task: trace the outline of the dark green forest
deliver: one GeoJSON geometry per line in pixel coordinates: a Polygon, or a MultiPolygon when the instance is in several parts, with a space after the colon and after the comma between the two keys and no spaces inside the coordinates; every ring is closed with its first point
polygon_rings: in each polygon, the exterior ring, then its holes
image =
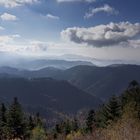
{"type": "Polygon", "coordinates": [[[29,140],[86,140],[93,140],[91,139],[100,140],[124,140],[125,137],[128,140],[132,140],[132,139],[136,140],[140,139],[140,86],[137,81],[133,80],[128,86],[128,88],[119,96],[112,96],[107,102],[102,105],[96,110],[92,109],[88,111],[79,113],[78,115],[73,115],[73,117],[70,116],[65,119],[55,122],[52,126],[48,127],[47,122],[47,118],[42,117],[39,113],[32,114],[24,111],[20,102],[16,96],[10,104],[1,103],[0,108],[0,140],[10,140],[14,139],[29,140]]]}

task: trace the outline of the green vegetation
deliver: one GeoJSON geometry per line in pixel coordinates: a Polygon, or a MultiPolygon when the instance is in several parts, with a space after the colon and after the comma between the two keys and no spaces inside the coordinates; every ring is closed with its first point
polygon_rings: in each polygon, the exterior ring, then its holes
{"type": "Polygon", "coordinates": [[[32,131],[31,136],[31,140],[46,140],[47,139],[45,130],[41,127],[39,126],[35,127],[32,131]]]}
{"type": "Polygon", "coordinates": [[[94,110],[90,110],[87,117],[86,122],[86,131],[92,133],[93,129],[95,126],[95,114],[94,110]]]}
{"type": "Polygon", "coordinates": [[[17,139],[15,138],[22,139],[28,139],[33,137],[33,140],[43,140],[43,137],[46,137],[45,130],[42,124],[43,124],[38,112],[36,116],[29,116],[24,113],[22,108],[17,98],[14,98],[14,100],[12,104],[6,108],[4,104],[2,103],[0,107],[0,138],[1,140],[8,139],[17,139]]]}
{"type": "Polygon", "coordinates": [[[38,112],[35,116],[24,113],[22,108],[16,97],[13,102],[10,106],[6,106],[2,103],[0,106],[0,139],[4,140],[5,139],[11,140],[12,139],[22,139],[27,140],[25,139],[36,140],[94,140],[125,140],[123,139],[132,140],[136,140],[140,139],[140,85],[136,81],[132,81],[122,95],[118,97],[114,96],[105,104],[96,111],[90,109],[82,120],[80,116],[70,117],[71,118],[56,123],[54,127],[47,129],[40,116],[38,112]]]}

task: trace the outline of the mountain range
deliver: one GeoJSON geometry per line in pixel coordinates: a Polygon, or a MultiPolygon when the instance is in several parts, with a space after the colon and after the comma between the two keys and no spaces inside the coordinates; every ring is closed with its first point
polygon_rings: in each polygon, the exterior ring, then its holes
{"type": "Polygon", "coordinates": [[[39,78],[50,77],[57,80],[63,80],[67,81],[74,86],[84,91],[89,93],[94,96],[95,96],[103,100],[103,101],[109,99],[107,98],[111,96],[114,94],[121,94],[121,93],[127,86],[130,81],[135,80],[140,81],[140,66],[138,65],[112,65],[104,67],[91,66],[87,65],[80,65],[67,69],[60,69],[52,67],[48,67],[38,70],[24,70],[8,67],[0,67],[0,76],[9,76],[14,77],[33,78],[39,78]]]}
{"type": "Polygon", "coordinates": [[[65,69],[61,69],[54,67],[47,67],[37,70],[33,70],[17,68],[7,67],[9,66],[0,67],[0,100],[4,100],[5,102],[9,102],[15,96],[19,98],[26,109],[27,109],[31,112],[38,110],[43,113],[44,116],[54,116],[57,114],[74,113],[80,110],[88,108],[96,108],[114,94],[119,95],[127,88],[128,83],[134,80],[140,81],[140,65],[126,65],[122,64],[116,65],[117,64],[104,67],[100,67],[93,65],[78,65],[65,69]]]}

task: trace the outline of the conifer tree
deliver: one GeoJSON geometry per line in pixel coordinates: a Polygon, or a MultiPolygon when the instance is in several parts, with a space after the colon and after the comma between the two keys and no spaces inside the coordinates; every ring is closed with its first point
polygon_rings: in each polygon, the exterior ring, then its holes
{"type": "Polygon", "coordinates": [[[57,134],[63,133],[62,132],[61,125],[60,124],[56,124],[55,126],[55,130],[57,134]]]}
{"type": "Polygon", "coordinates": [[[40,112],[36,113],[35,120],[35,126],[39,126],[42,127],[43,125],[42,119],[41,118],[39,113],[40,112]]]}
{"type": "Polygon", "coordinates": [[[4,104],[2,103],[0,106],[0,139],[5,139],[5,138],[7,134],[6,133],[7,119],[6,112],[6,108],[4,104]]]}
{"type": "Polygon", "coordinates": [[[86,128],[87,132],[91,132],[90,133],[92,132],[95,125],[95,114],[94,110],[90,110],[87,117],[86,122],[86,128]]]}
{"type": "Polygon", "coordinates": [[[68,119],[65,123],[64,121],[64,126],[65,134],[68,135],[71,131],[71,125],[69,120],[68,119]]]}
{"type": "Polygon", "coordinates": [[[106,110],[105,112],[106,109],[104,103],[96,113],[96,126],[100,128],[101,126],[101,128],[105,128],[107,125],[108,118],[106,117],[108,116],[106,110]]]}
{"type": "Polygon", "coordinates": [[[58,122],[55,126],[53,136],[55,140],[58,136],[58,135],[62,133],[62,125],[59,123],[58,122]]]}
{"type": "Polygon", "coordinates": [[[34,126],[35,128],[35,123],[33,117],[31,116],[29,116],[28,125],[29,130],[33,130],[34,126]]]}
{"type": "Polygon", "coordinates": [[[14,101],[11,105],[8,112],[8,116],[7,121],[9,129],[10,136],[11,138],[15,138],[17,137],[22,138],[24,136],[25,132],[25,127],[24,118],[24,114],[22,110],[21,105],[19,103],[17,98],[14,98],[14,101]]]}
{"type": "Polygon", "coordinates": [[[140,86],[138,82],[134,80],[131,82],[130,83],[126,91],[122,94],[121,99],[123,109],[128,103],[133,103],[135,105],[135,109],[137,112],[139,120],[140,118],[140,86]]]}
{"type": "Polygon", "coordinates": [[[79,128],[77,119],[74,119],[73,124],[72,122],[72,127],[73,131],[76,131],[74,132],[78,131],[79,128]]]}
{"type": "Polygon", "coordinates": [[[107,105],[105,106],[104,110],[104,114],[106,118],[106,120],[109,120],[113,121],[120,117],[121,115],[121,105],[117,97],[115,96],[113,96],[109,101],[107,105]]]}

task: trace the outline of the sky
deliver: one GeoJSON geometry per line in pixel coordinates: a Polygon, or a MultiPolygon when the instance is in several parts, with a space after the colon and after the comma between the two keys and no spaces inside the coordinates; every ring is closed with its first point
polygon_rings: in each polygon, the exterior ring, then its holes
{"type": "Polygon", "coordinates": [[[43,57],[59,56],[68,54],[81,56],[105,60],[121,60],[124,62],[133,62],[137,61],[140,65],[140,15],[139,17],[140,9],[140,0],[0,0],[0,51],[5,53],[22,55],[26,56],[43,57]]]}

